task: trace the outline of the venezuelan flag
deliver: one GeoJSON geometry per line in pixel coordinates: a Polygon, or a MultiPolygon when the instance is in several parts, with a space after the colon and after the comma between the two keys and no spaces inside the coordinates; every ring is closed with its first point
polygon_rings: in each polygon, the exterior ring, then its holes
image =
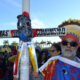
{"type": "Polygon", "coordinates": [[[43,66],[39,68],[40,72],[43,74],[44,78],[44,80],[80,80],[80,63],[78,63],[74,61],[64,58],[60,56],[57,56],[50,58],[43,66]]]}

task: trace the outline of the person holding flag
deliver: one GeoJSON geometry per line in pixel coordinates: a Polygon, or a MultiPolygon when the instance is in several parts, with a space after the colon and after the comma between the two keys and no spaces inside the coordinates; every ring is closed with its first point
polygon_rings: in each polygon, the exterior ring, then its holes
{"type": "Polygon", "coordinates": [[[79,21],[78,21],[71,20],[67,21],[63,23],[60,25],[58,26],[61,27],[65,27],[66,29],[66,34],[65,36],[61,36],[62,41],[61,42],[61,53],[62,51],[61,55],[53,57],[50,58],[44,65],[39,68],[39,71],[43,74],[44,78],[44,80],[80,80],[80,62],[76,57],[76,52],[78,48],[80,40],[80,25],[79,21]]]}

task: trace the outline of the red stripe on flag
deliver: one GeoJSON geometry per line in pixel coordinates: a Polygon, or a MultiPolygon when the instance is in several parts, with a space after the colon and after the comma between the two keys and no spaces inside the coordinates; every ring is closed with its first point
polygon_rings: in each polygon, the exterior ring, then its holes
{"type": "Polygon", "coordinates": [[[17,75],[19,63],[19,59],[20,53],[19,51],[15,61],[14,66],[15,67],[14,70],[14,75],[17,75]]]}

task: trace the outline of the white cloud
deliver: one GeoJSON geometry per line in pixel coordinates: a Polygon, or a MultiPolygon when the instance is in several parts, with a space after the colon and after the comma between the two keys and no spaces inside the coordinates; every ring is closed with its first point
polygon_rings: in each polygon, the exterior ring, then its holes
{"type": "MultiPolygon", "coordinates": [[[[8,29],[7,30],[9,29],[10,30],[14,28],[15,29],[17,29],[17,22],[7,22],[4,24],[5,23],[0,23],[0,27],[4,27],[2,28],[0,28],[0,30],[4,29],[4,30],[8,29]]],[[[33,28],[46,28],[46,25],[44,23],[37,19],[35,19],[31,21],[32,27],[33,28]]]]}
{"type": "MultiPolygon", "coordinates": [[[[5,30],[7,29],[11,30],[9,29],[13,28],[11,29],[15,28],[16,30],[17,26],[17,22],[5,22],[5,25],[4,23],[0,23],[0,27],[3,27],[5,30]]],[[[31,21],[32,27],[33,28],[46,28],[46,25],[42,22],[37,19],[35,19],[31,21]]],[[[1,31],[2,28],[0,28],[1,31]]]]}
{"type": "Polygon", "coordinates": [[[32,25],[32,28],[46,28],[46,25],[42,22],[37,19],[35,19],[31,21],[32,25]]]}

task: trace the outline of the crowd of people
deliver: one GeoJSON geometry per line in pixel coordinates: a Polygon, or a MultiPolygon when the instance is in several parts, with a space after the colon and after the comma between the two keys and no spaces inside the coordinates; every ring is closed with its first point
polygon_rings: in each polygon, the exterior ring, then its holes
{"type": "MultiPolygon", "coordinates": [[[[5,46],[3,46],[0,50],[0,80],[13,80],[13,68],[14,62],[10,61],[9,58],[10,58],[14,55],[17,55],[17,51],[16,47],[12,46],[14,47],[9,46],[11,47],[5,46]]],[[[50,57],[52,57],[53,54],[55,56],[59,54],[56,53],[56,54],[53,53],[55,52],[47,49],[41,49],[38,45],[35,50],[36,50],[36,54],[38,63],[38,68],[42,66],[50,57]]],[[[32,77],[32,70],[33,72],[32,66],[30,61],[30,80],[36,80],[34,79],[38,80],[36,79],[41,80],[43,80],[43,77],[40,73],[39,77],[36,78],[34,75],[32,77]]],[[[60,49],[60,46],[58,44],[54,44],[51,46],[53,46],[58,49],[55,50],[60,49]],[[55,47],[56,46],[58,47],[55,47]]]]}
{"type": "Polygon", "coordinates": [[[10,56],[16,55],[17,54],[17,50],[14,46],[10,47],[12,46],[9,47],[7,46],[3,46],[0,50],[0,80],[13,80],[13,67],[14,63],[8,59],[12,57],[10,56]]]}
{"type": "MultiPolygon", "coordinates": [[[[61,43],[61,47],[60,44],[56,43],[52,44],[52,46],[48,49],[41,49],[38,45],[35,50],[36,50],[37,59],[38,63],[38,68],[39,68],[51,58],[59,55],[62,56],[66,57],[66,55],[68,59],[69,57],[74,60],[78,62],[80,62],[80,47],[78,47],[78,48],[75,55],[74,56],[76,55],[75,59],[72,58],[70,54],[68,56],[67,53],[65,52],[66,54],[62,53],[62,51],[61,50],[66,48],[63,47],[67,47],[67,50],[74,53],[73,51],[74,49],[77,45],[73,46],[75,45],[71,45],[71,42],[68,42],[71,40],[67,40],[67,41],[66,43],[64,39],[61,43]],[[71,49],[72,46],[72,51],[71,49]]],[[[14,63],[9,61],[9,58],[12,56],[17,54],[17,49],[16,48],[12,48],[12,50],[8,53],[7,51],[3,52],[0,52],[0,80],[13,80],[13,65],[14,63]]],[[[38,76],[36,77],[34,74],[34,73],[31,62],[30,62],[29,66],[30,76],[30,80],[44,80],[44,76],[39,72],[38,76]]],[[[66,50],[62,50],[64,51],[66,50]]]]}
{"type": "MultiPolygon", "coordinates": [[[[80,80],[80,34],[79,30],[80,32],[79,24],[75,23],[77,22],[69,23],[71,22],[68,23],[68,22],[59,26],[65,26],[67,29],[67,34],[61,37],[61,39],[62,39],[60,43],[56,43],[52,44],[52,46],[48,49],[42,49],[38,46],[35,48],[36,54],[38,65],[39,70],[38,72],[34,72],[33,67],[31,62],[30,60],[29,67],[29,80],[80,80]]],[[[5,52],[1,52],[0,55],[0,80],[13,80],[13,65],[14,63],[10,61],[9,62],[9,58],[13,55],[16,55],[18,51],[13,48],[10,53],[5,52]]]]}

